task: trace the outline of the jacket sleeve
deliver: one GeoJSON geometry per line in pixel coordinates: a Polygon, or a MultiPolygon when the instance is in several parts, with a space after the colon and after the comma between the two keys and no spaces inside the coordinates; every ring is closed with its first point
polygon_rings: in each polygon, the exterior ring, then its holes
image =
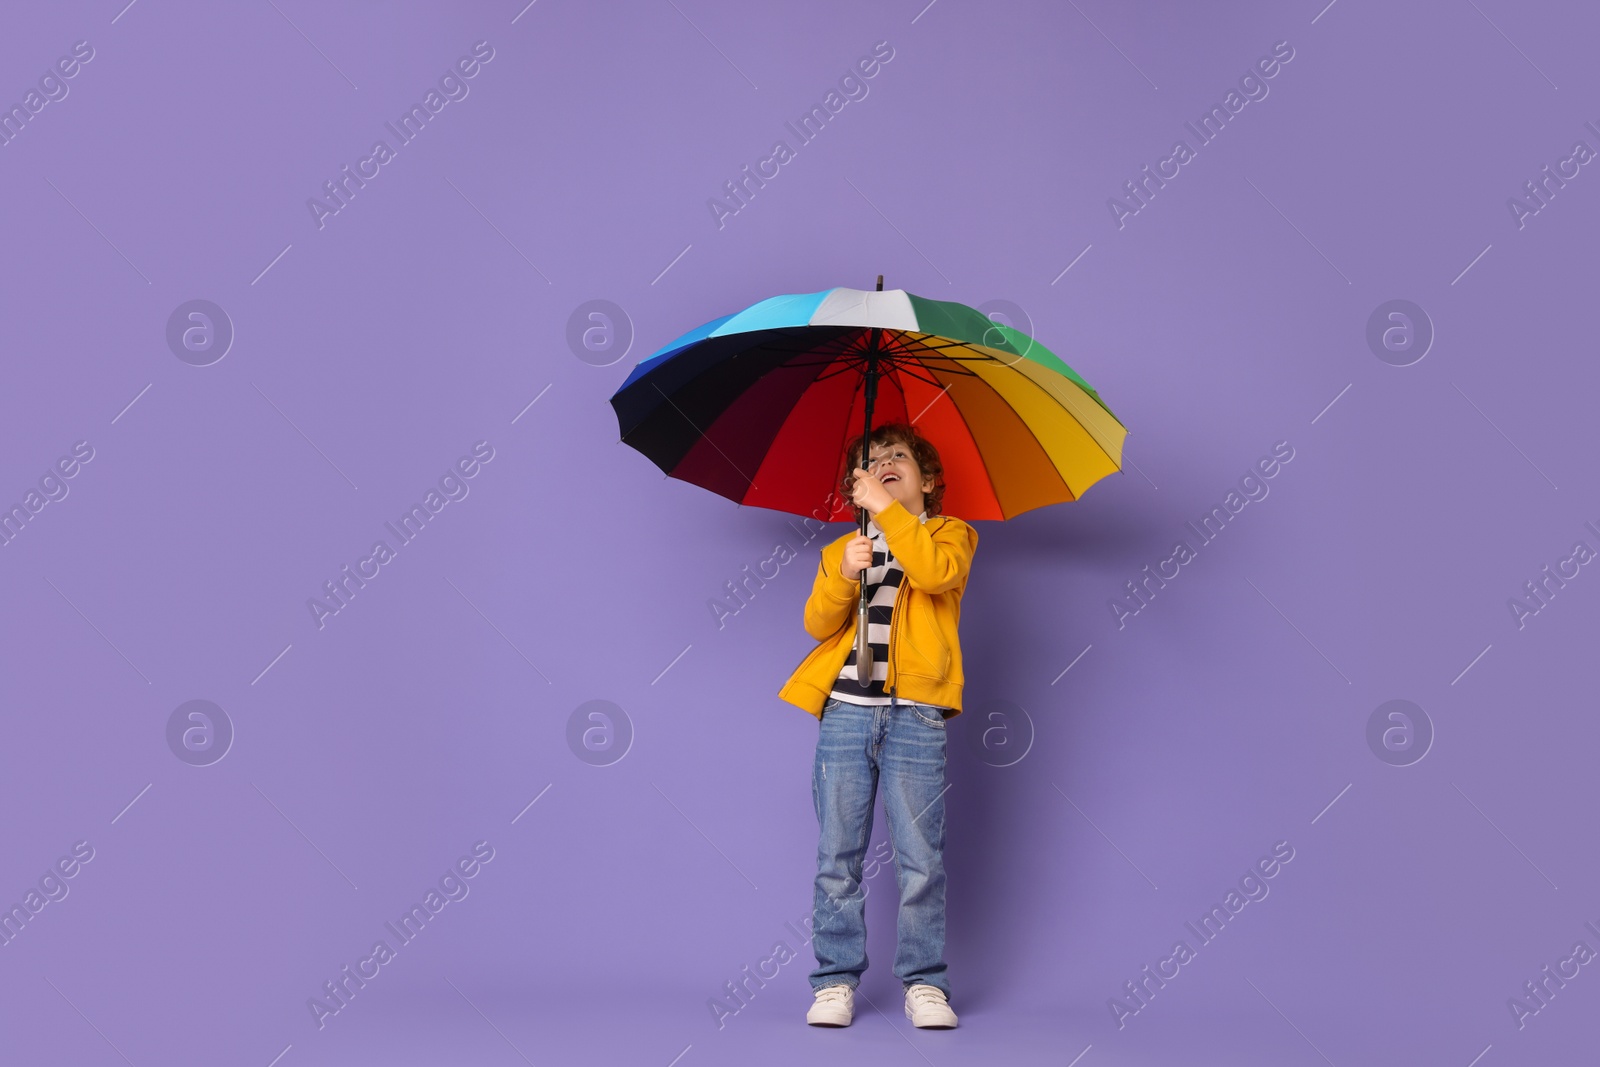
{"type": "Polygon", "coordinates": [[[842,547],[835,553],[831,544],[823,549],[812,591],[804,607],[804,628],[814,640],[822,641],[846,622],[859,597],[859,580],[853,581],[844,577],[838,570],[842,557],[842,547]]]}
{"type": "Polygon", "coordinates": [[[970,525],[956,521],[941,523],[937,536],[897,500],[874,517],[909,583],[924,592],[936,594],[958,586],[966,580],[977,541],[977,533],[970,525]]]}

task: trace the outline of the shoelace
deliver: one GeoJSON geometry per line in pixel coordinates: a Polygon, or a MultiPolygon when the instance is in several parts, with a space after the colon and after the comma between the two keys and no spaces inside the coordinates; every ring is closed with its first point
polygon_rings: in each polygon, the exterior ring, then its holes
{"type": "Polygon", "coordinates": [[[910,994],[915,1009],[928,1005],[934,1005],[943,1006],[947,1004],[947,1000],[941,991],[934,987],[926,986],[920,986],[913,989],[910,994]]]}
{"type": "Polygon", "coordinates": [[[835,1001],[843,1001],[849,998],[850,992],[849,988],[842,985],[827,986],[816,994],[816,1000],[820,1003],[827,1003],[835,1001]]]}

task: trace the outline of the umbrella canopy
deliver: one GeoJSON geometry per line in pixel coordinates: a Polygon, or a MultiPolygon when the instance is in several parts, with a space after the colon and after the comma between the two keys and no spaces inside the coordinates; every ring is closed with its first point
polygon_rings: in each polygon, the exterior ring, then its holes
{"type": "Polygon", "coordinates": [[[624,442],[648,456],[667,475],[696,484],[739,503],[832,521],[852,521],[851,500],[837,495],[847,447],[862,440],[869,401],[873,423],[907,421],[937,446],[945,471],[944,510],[965,520],[1002,520],[1035,508],[1076,499],[1097,480],[1119,469],[1126,429],[1083,378],[1038,342],[964,304],[929,299],[900,290],[835,289],[773,297],[693,329],[641,361],[611,399],[624,442]],[[867,387],[870,373],[877,386],[875,400],[867,387]]]}

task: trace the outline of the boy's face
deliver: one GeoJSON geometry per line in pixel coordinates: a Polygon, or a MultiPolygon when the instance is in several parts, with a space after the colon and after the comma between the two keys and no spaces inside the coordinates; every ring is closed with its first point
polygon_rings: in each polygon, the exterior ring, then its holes
{"type": "Polygon", "coordinates": [[[870,460],[874,465],[866,468],[884,485],[886,490],[915,517],[925,510],[925,494],[933,490],[933,477],[923,475],[910,446],[898,441],[892,441],[887,444],[875,445],[869,453],[870,460]]]}

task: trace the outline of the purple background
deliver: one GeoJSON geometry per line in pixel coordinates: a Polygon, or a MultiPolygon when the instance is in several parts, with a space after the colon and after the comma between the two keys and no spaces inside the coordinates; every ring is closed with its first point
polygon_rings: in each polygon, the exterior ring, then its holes
{"type": "Polygon", "coordinates": [[[79,39],[95,56],[0,152],[7,255],[0,259],[0,503],[9,509],[80,439],[95,455],[0,553],[4,724],[0,901],[10,906],[80,839],[95,855],[0,953],[0,1057],[5,1064],[812,1063],[830,1053],[904,1064],[1567,1064],[1595,1046],[1600,977],[1589,964],[1519,1030],[1507,1002],[1600,924],[1593,692],[1600,581],[1587,566],[1520,628],[1507,602],[1600,524],[1592,306],[1600,179],[1588,165],[1519,229],[1506,202],[1600,123],[1593,17],[1576,3],[1220,4],[728,3],[184,4],[114,0],[3,14],[0,101],[9,109],[79,39]],[[851,1030],[804,1028],[810,953],[786,926],[809,914],[816,828],[808,783],[817,723],[775,693],[811,644],[799,622],[824,534],[665,477],[619,437],[607,399],[637,361],[689,328],[774,294],[874,283],[1024,315],[1026,328],[1088,379],[1130,429],[1125,469],[1071,504],[984,524],[965,603],[966,713],[950,725],[949,958],[959,1031],[910,1029],[892,976],[893,870],[869,883],[870,968],[851,1030]],[[306,1004],[481,839],[495,850],[469,886],[320,1030],[306,1004]],[[306,204],[481,39],[495,50],[468,87],[321,229],[306,204]],[[495,455],[428,527],[319,630],[306,605],[479,440],[495,455]],[[1106,203],[1284,39],[1295,54],[1226,128],[1120,229],[1106,203]],[[1295,450],[1268,488],[1121,629],[1109,604],[1281,440],[1295,450]],[[1396,367],[1367,344],[1368,317],[1393,298],[1420,304],[1437,333],[1424,359],[1396,367]],[[186,765],[166,740],[174,709],[196,698],[222,707],[237,736],[220,762],[186,765]],[[215,301],[237,333],[224,358],[195,367],[168,346],[167,320],[190,299],[215,301]],[[1436,735],[1421,761],[1395,767],[1368,746],[1367,721],[1394,698],[1419,705],[1436,735]],[[1186,930],[1279,840],[1295,855],[1210,945],[1186,930]],[[895,54],[810,145],[786,130],[881,40],[895,54]],[[568,720],[591,700],[612,701],[633,738],[595,766],[568,745],[568,720]],[[1120,1028],[1107,1002],[1182,937],[1197,956],[1120,1028]],[[783,137],[797,156],[719,228],[706,202],[783,137]],[[782,940],[799,953],[720,1026],[707,1003],[782,940]],[[785,540],[800,554],[718,626],[710,603],[785,540]],[[624,310],[597,352],[568,344],[569,318],[597,298],[624,310]]]}

